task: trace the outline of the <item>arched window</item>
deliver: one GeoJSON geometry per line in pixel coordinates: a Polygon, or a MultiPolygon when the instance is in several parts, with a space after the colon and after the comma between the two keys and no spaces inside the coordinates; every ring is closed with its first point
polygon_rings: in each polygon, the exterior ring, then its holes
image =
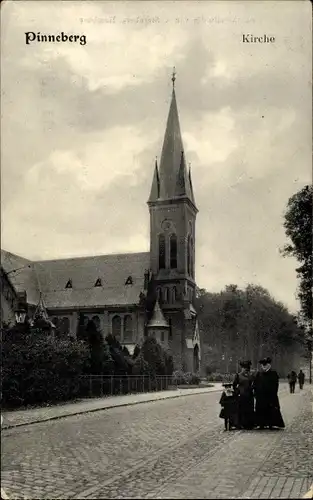
{"type": "Polygon", "coordinates": [[[100,331],[100,318],[98,316],[94,316],[93,315],[92,320],[98,331],[100,331]]]}
{"type": "Polygon", "coordinates": [[[166,243],[164,234],[160,234],[162,235],[159,235],[159,269],[165,269],[166,265],[166,243]]]}
{"type": "Polygon", "coordinates": [[[161,290],[159,286],[156,290],[156,292],[157,300],[160,301],[161,299],[161,290]]]}
{"type": "Polygon", "coordinates": [[[191,276],[194,277],[194,247],[193,238],[191,238],[190,243],[190,259],[191,263],[190,264],[190,268],[191,276]]]}
{"type": "Polygon", "coordinates": [[[190,235],[188,235],[187,244],[187,271],[190,276],[191,273],[191,239],[190,235]]]}
{"type": "Polygon", "coordinates": [[[172,338],[172,319],[170,318],[168,318],[169,328],[169,338],[172,338]]]}
{"type": "Polygon", "coordinates": [[[59,323],[59,318],[57,317],[53,317],[52,322],[55,326],[56,327],[58,327],[59,323]]]}
{"type": "Polygon", "coordinates": [[[112,319],[112,334],[118,341],[121,337],[121,317],[117,315],[115,315],[112,319]]]}
{"type": "Polygon", "coordinates": [[[132,316],[130,315],[126,315],[124,318],[124,334],[123,341],[126,342],[131,342],[133,337],[133,325],[132,316]]]}
{"type": "Polygon", "coordinates": [[[177,238],[176,234],[172,234],[170,237],[170,268],[172,269],[176,269],[177,267],[177,238]]]}
{"type": "Polygon", "coordinates": [[[175,303],[176,303],[178,299],[177,288],[174,286],[172,290],[172,302],[175,303]]]}
{"type": "Polygon", "coordinates": [[[169,301],[169,290],[166,286],[163,291],[163,302],[168,303],[169,301]]]}
{"type": "Polygon", "coordinates": [[[60,333],[60,335],[68,335],[70,332],[70,321],[68,317],[64,317],[60,320],[58,329],[60,333]]]}

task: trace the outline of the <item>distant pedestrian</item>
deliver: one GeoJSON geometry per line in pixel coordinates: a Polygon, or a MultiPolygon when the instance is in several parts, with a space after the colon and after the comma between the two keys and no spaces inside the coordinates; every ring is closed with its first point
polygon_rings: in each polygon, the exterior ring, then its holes
{"type": "Polygon", "coordinates": [[[222,407],[220,413],[220,418],[224,419],[225,427],[225,431],[230,430],[233,428],[237,427],[238,423],[237,418],[238,410],[237,397],[232,386],[232,382],[223,384],[224,390],[222,394],[219,402],[222,407]]]}
{"type": "Polygon", "coordinates": [[[277,372],[271,368],[271,358],[267,357],[259,361],[262,370],[257,372],[254,383],[254,392],[256,400],[255,415],[256,423],[261,430],[267,427],[271,430],[273,427],[284,428],[285,426],[281,413],[278,395],[279,379],[277,372]]]}
{"type": "Polygon", "coordinates": [[[298,375],[298,379],[300,390],[304,389],[303,388],[303,387],[305,380],[305,376],[301,368],[300,371],[298,375]]]}
{"type": "Polygon", "coordinates": [[[287,376],[290,389],[290,393],[293,394],[295,391],[295,387],[297,380],[297,375],[295,371],[293,369],[288,376],[287,376]]]}
{"type": "Polygon", "coordinates": [[[238,421],[240,428],[245,429],[252,429],[254,426],[254,401],[253,386],[254,378],[251,372],[251,361],[247,360],[247,361],[240,362],[241,371],[235,375],[233,386],[235,391],[238,395],[238,421]]]}

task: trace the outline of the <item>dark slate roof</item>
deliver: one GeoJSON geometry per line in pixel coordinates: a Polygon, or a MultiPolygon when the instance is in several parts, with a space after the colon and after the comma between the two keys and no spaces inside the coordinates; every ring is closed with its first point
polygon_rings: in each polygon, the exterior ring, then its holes
{"type": "Polygon", "coordinates": [[[17,255],[1,249],[1,265],[4,271],[8,273],[8,277],[17,292],[27,291],[27,302],[30,304],[37,304],[39,300],[39,285],[33,262],[17,255]]]}
{"type": "Polygon", "coordinates": [[[46,307],[50,308],[65,307],[63,308],[139,304],[139,293],[144,290],[144,273],[150,266],[150,255],[147,251],[143,253],[123,254],[117,254],[44,261],[36,261],[35,267],[46,307]],[[128,276],[132,276],[132,284],[125,285],[128,276]],[[101,279],[102,286],[95,287],[96,280],[101,279]],[[72,288],[64,288],[70,279],[72,283],[72,288]]]}
{"type": "Polygon", "coordinates": [[[139,303],[139,294],[144,290],[144,272],[150,268],[150,252],[105,255],[41,261],[34,262],[2,250],[1,255],[1,265],[6,272],[19,268],[23,268],[9,275],[12,283],[17,291],[27,291],[27,302],[38,305],[41,291],[47,309],[56,308],[97,307],[115,305],[130,305],[139,303]],[[132,276],[132,284],[125,285],[128,276],[132,276]],[[95,287],[96,280],[101,279],[102,286],[95,287]],[[70,279],[72,283],[72,288],[64,288],[70,279]]]}

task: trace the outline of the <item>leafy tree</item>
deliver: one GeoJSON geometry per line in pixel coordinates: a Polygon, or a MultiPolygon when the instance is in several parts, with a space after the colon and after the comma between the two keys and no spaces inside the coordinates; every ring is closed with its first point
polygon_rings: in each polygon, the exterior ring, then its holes
{"type": "Polygon", "coordinates": [[[97,328],[94,322],[91,319],[86,326],[86,335],[90,351],[90,370],[92,374],[110,374],[113,372],[114,366],[113,360],[111,354],[110,349],[107,343],[103,338],[102,334],[97,328]]]}
{"type": "Polygon", "coordinates": [[[111,356],[113,360],[114,364],[114,375],[124,375],[131,374],[132,370],[132,364],[130,355],[123,354],[123,348],[119,341],[111,334],[106,336],[106,341],[109,347],[111,356]]]}
{"type": "Polygon", "coordinates": [[[208,366],[210,371],[233,372],[238,368],[238,362],[243,359],[251,359],[255,367],[262,356],[272,355],[276,365],[281,371],[289,365],[302,349],[299,340],[301,333],[294,318],[283,305],[273,299],[267,290],[259,286],[250,284],[243,290],[232,285],[227,287],[220,293],[211,293],[203,291],[197,294],[196,305],[199,315],[199,324],[201,332],[203,353],[202,362],[203,366],[208,366]]]}
{"type": "Polygon", "coordinates": [[[165,357],[165,353],[161,345],[157,342],[155,338],[151,337],[146,337],[143,343],[141,350],[141,354],[143,358],[150,366],[152,371],[157,375],[165,375],[166,373],[165,357]]]}
{"type": "Polygon", "coordinates": [[[307,185],[288,200],[287,208],[285,214],[284,225],[286,236],[292,241],[283,248],[283,256],[292,256],[296,258],[301,265],[296,269],[300,282],[298,294],[304,316],[308,322],[312,322],[312,213],[313,205],[312,207],[313,185],[307,185]]]}
{"type": "Polygon", "coordinates": [[[123,352],[124,356],[130,357],[130,354],[128,349],[125,345],[122,349],[122,354],[123,352]]]}
{"type": "Polygon", "coordinates": [[[137,344],[134,349],[133,356],[132,355],[133,359],[136,359],[140,353],[141,350],[138,344],[137,344]]]}

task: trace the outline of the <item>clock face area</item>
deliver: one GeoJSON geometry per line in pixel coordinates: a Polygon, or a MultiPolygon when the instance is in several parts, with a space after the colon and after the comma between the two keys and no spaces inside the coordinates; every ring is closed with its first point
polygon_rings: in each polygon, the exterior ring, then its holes
{"type": "Polygon", "coordinates": [[[170,219],[166,219],[162,222],[161,226],[164,231],[169,231],[174,229],[172,221],[168,220],[170,219]]]}

